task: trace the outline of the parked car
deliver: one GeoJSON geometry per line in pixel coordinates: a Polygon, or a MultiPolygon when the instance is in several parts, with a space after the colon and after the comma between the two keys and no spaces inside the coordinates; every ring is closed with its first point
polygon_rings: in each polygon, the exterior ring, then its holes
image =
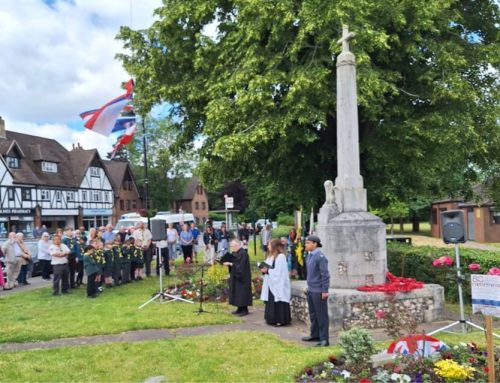
{"type": "Polygon", "coordinates": [[[271,224],[272,229],[273,228],[275,228],[278,226],[277,223],[278,222],[273,222],[269,219],[258,219],[255,225],[261,229],[267,224],[271,224]]]}

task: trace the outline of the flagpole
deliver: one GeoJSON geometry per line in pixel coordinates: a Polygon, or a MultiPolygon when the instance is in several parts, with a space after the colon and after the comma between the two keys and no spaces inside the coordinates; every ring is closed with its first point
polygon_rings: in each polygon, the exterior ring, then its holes
{"type": "Polygon", "coordinates": [[[143,139],[144,170],[145,200],[145,205],[148,223],[148,228],[150,231],[150,226],[149,205],[149,185],[148,168],[147,151],[146,132],[145,119],[146,118],[142,117],[143,139]]]}

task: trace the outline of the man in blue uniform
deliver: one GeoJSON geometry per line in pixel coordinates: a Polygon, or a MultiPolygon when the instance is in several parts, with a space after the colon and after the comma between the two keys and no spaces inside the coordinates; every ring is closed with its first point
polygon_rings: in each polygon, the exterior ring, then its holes
{"type": "Polygon", "coordinates": [[[304,341],[320,341],[316,345],[322,347],[329,346],[329,326],[328,303],[328,293],[330,281],[330,277],[328,269],[328,261],[321,249],[322,245],[319,237],[310,235],[305,239],[305,250],[309,253],[306,259],[307,275],[307,289],[308,287],[307,298],[311,324],[310,335],[301,339],[304,341]]]}

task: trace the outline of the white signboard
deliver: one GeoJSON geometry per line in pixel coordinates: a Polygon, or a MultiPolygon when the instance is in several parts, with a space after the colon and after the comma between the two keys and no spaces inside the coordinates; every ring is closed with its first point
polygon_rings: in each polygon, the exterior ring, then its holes
{"type": "Polygon", "coordinates": [[[232,197],[226,197],[225,200],[225,208],[228,209],[233,209],[234,207],[234,198],[232,197]]]}
{"type": "Polygon", "coordinates": [[[471,283],[472,301],[473,313],[482,313],[483,315],[500,317],[500,276],[494,275],[479,275],[473,274],[471,277],[471,283]]]}

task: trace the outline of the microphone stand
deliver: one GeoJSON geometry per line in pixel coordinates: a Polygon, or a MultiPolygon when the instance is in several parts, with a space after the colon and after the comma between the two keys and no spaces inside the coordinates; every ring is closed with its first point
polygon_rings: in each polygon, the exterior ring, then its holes
{"type": "Polygon", "coordinates": [[[199,307],[197,311],[194,311],[198,314],[204,313],[208,313],[209,312],[203,309],[204,291],[204,273],[205,263],[202,263],[201,266],[201,271],[200,288],[200,292],[199,307]]]}

